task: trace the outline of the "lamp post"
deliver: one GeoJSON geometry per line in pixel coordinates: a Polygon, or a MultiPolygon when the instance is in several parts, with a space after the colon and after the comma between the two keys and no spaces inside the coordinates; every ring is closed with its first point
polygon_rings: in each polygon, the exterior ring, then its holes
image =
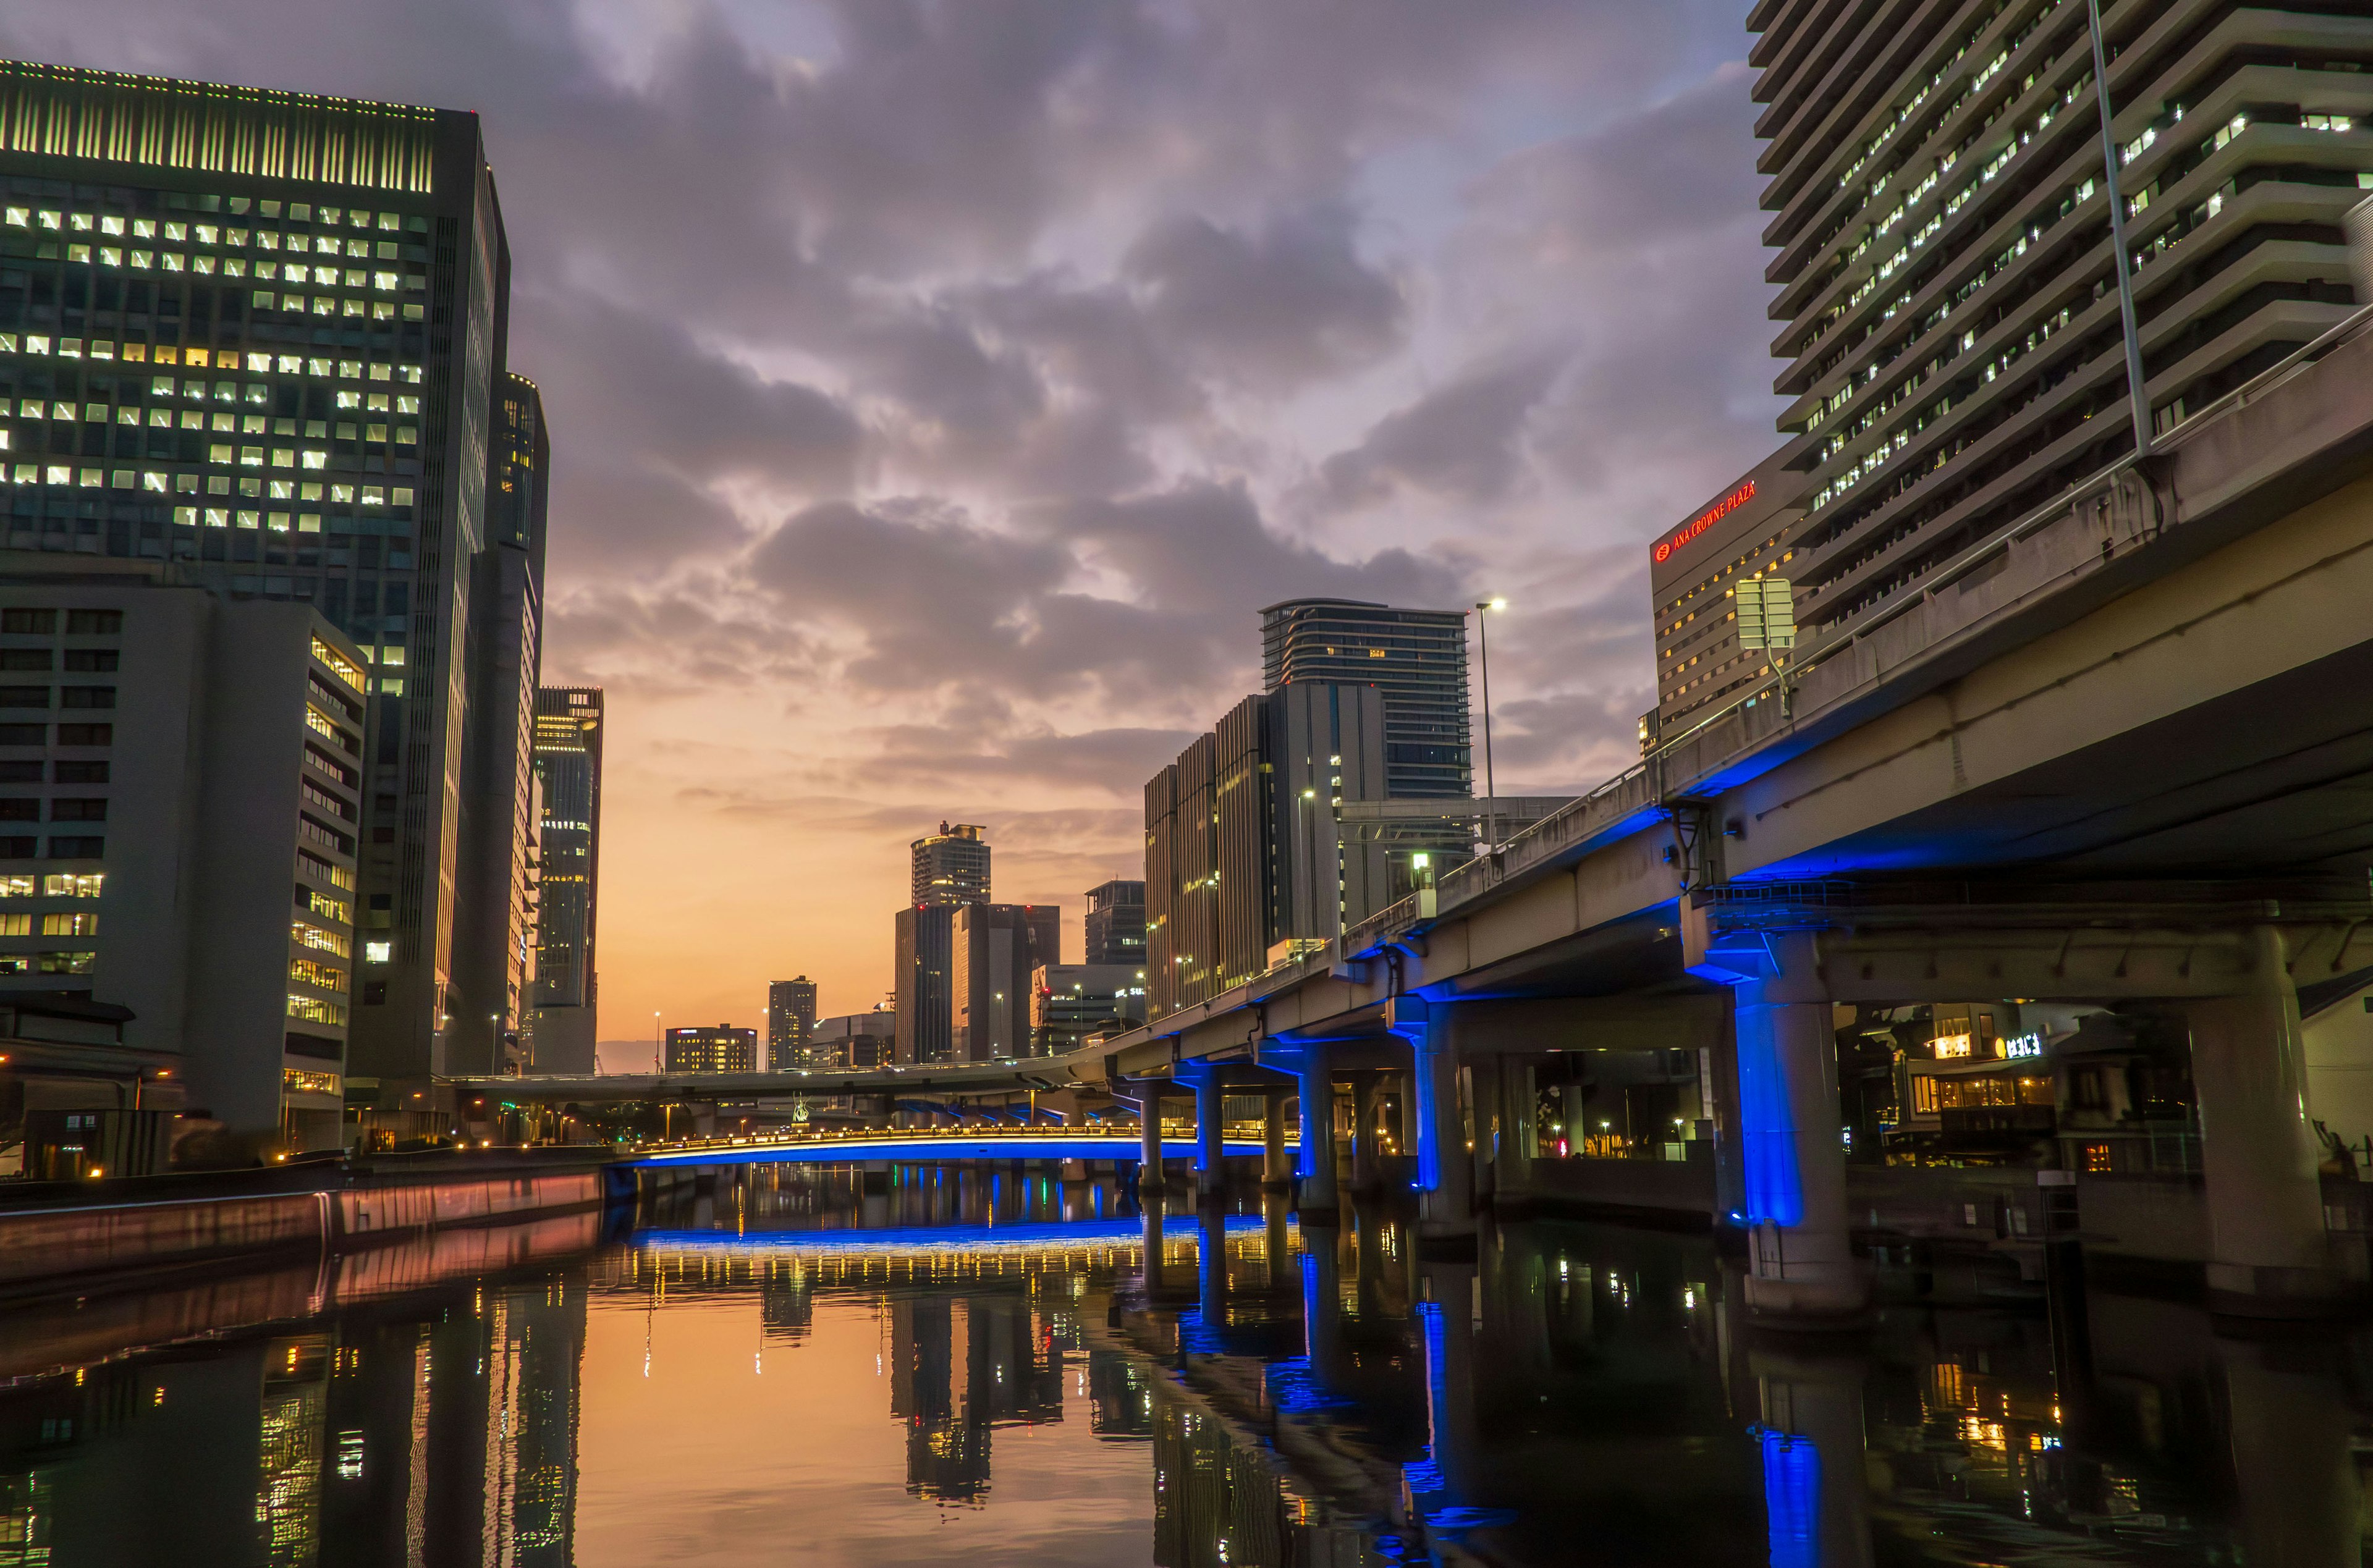
{"type": "Polygon", "coordinates": [[[2107,60],[2098,0],[2087,0],[2088,25],[2103,149],[2105,194],[2110,207],[2110,231],[2122,327],[2125,366],[2129,385],[2137,459],[2150,456],[2153,435],[2147,389],[2145,385],[2131,273],[2132,258],[2126,248],[2124,206],[2118,176],[2119,159],[2107,74],[2107,60]]]}
{"type": "Polygon", "coordinates": [[[1498,850],[1496,807],[1496,785],[1493,769],[1488,659],[1488,617],[1490,612],[1506,609],[1506,601],[1502,597],[1476,603],[1480,664],[1486,772],[1486,852],[1496,857],[1498,850]]]}
{"type": "Polygon", "coordinates": [[[663,1073],[663,1036],[660,1027],[661,1011],[654,1010],[654,1074],[663,1073]]]}

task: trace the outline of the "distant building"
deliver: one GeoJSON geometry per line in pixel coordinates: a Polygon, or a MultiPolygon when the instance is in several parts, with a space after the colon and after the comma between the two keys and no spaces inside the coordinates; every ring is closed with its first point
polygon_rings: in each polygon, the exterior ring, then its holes
{"type": "Polygon", "coordinates": [[[695,1027],[666,1029],[664,1036],[663,1069],[669,1073],[750,1073],[757,1070],[758,1032],[754,1029],[723,1025],[707,1028],[695,1027]]]}
{"type": "Polygon", "coordinates": [[[942,823],[938,833],[914,841],[910,847],[912,861],[910,902],[918,908],[988,901],[990,895],[990,847],[982,837],[985,829],[977,825],[942,823]]]}
{"type": "Polygon", "coordinates": [[[894,983],[895,1061],[900,1063],[943,1062],[951,1059],[953,933],[955,907],[951,904],[910,906],[896,912],[894,930],[894,983]]]}
{"type": "Polygon", "coordinates": [[[535,1071],[549,1074],[590,1074],[595,1070],[598,1012],[597,904],[604,702],[601,688],[543,688],[537,694],[534,738],[536,774],[542,794],[540,899],[532,1044],[535,1071]]]}
{"type": "Polygon", "coordinates": [[[1142,968],[1145,956],[1145,882],[1115,879],[1089,890],[1085,922],[1084,962],[1092,965],[1105,964],[1142,968]]]}
{"type": "Polygon", "coordinates": [[[809,1048],[812,1066],[824,1069],[863,1070],[889,1064],[895,1059],[896,1014],[891,1009],[878,1008],[870,1012],[823,1018],[816,1022],[809,1048]]]}
{"type": "Polygon", "coordinates": [[[816,1022],[817,985],[803,975],[791,980],[771,982],[768,994],[767,1063],[769,1070],[779,1071],[810,1065],[809,1051],[816,1022]]]}
{"type": "MultiPolygon", "coordinates": [[[[0,1007],[15,993],[43,1005],[74,1000],[130,1010],[121,1036],[132,1051],[170,1053],[188,1104],[255,1149],[339,1147],[356,959],[382,957],[389,939],[372,935],[357,955],[354,911],[368,700],[360,650],[307,604],[239,599],[168,581],[163,563],[83,560],[70,577],[37,559],[38,576],[14,576],[0,558],[0,1007]]],[[[86,1070],[104,1106],[119,1103],[100,1051],[86,1070]]]]}
{"type": "Polygon", "coordinates": [[[1392,852],[1380,843],[1345,844],[1337,814],[1343,804],[1386,797],[1385,715],[1374,687],[1293,682],[1268,695],[1248,697],[1148,784],[1146,793],[1148,1019],[1156,1019],[1258,976],[1278,958],[1315,947],[1392,900],[1400,888],[1392,852]]]}
{"type": "Polygon", "coordinates": [[[971,1062],[1009,1059],[1032,1054],[1031,978],[1038,967],[1059,958],[1059,910],[1053,906],[968,904],[956,908],[951,930],[950,1061],[971,1062]]]}
{"type": "Polygon", "coordinates": [[[1062,1056],[1078,1048],[1089,1039],[1117,1025],[1143,1023],[1146,1012],[1146,975],[1138,964],[1043,965],[1035,972],[1032,992],[1033,1055],[1062,1056]]]}
{"type": "Polygon", "coordinates": [[[1463,797],[1471,794],[1471,758],[1465,611],[1398,609],[1363,601],[1314,598],[1281,602],[1263,610],[1264,686],[1271,694],[1291,684],[1311,682],[1373,686],[1382,697],[1386,792],[1392,797],[1463,797]]]}

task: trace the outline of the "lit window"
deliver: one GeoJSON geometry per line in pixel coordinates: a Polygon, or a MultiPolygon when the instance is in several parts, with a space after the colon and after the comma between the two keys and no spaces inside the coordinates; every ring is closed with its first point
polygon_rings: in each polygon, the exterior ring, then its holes
{"type": "Polygon", "coordinates": [[[176,526],[184,527],[196,527],[198,519],[196,507],[184,505],[174,507],[173,520],[176,526]]]}
{"type": "Polygon", "coordinates": [[[38,214],[40,226],[45,229],[53,230],[60,229],[62,223],[62,214],[53,210],[42,210],[38,214]]]}
{"type": "Polygon", "coordinates": [[[0,936],[23,936],[31,935],[31,915],[28,913],[0,913],[0,936]]]}
{"type": "Polygon", "coordinates": [[[42,952],[37,956],[37,966],[39,972],[50,974],[88,974],[93,972],[97,954],[91,950],[42,952]]]}
{"type": "Polygon", "coordinates": [[[245,529],[254,529],[259,528],[261,520],[259,511],[242,509],[236,513],[236,527],[245,529]]]}
{"type": "Polygon", "coordinates": [[[243,417],[240,424],[241,432],[247,434],[264,434],[269,423],[263,415],[250,414],[243,417]]]}
{"type": "Polygon", "coordinates": [[[328,454],[321,450],[307,449],[302,452],[302,467],[308,470],[319,470],[326,469],[327,458],[328,454]]]}
{"type": "Polygon", "coordinates": [[[155,238],[157,234],[157,226],[154,219],[136,218],[132,221],[132,233],[134,238],[155,238]]]}
{"type": "MultiPolygon", "coordinates": [[[[237,416],[227,412],[216,412],[212,419],[212,427],[216,432],[233,433],[237,431],[237,416]]],[[[228,461],[228,457],[216,460],[228,461]]]]}
{"type": "Polygon", "coordinates": [[[99,935],[99,916],[95,912],[45,913],[41,918],[41,935],[48,936],[95,936],[99,935]]]}
{"type": "Polygon", "coordinates": [[[35,894],[36,883],[34,877],[28,874],[13,874],[0,877],[0,898],[30,897],[35,894]]]}
{"type": "Polygon", "coordinates": [[[228,509],[209,507],[205,510],[204,517],[205,527],[228,527],[229,521],[228,509]]]}
{"type": "Polygon", "coordinates": [[[5,213],[5,223],[10,226],[28,226],[29,220],[29,211],[26,207],[7,206],[5,213]]]}
{"type": "Polygon", "coordinates": [[[378,485],[367,485],[362,488],[361,501],[364,505],[379,505],[384,504],[384,487],[378,485]]]}
{"type": "Polygon", "coordinates": [[[342,410],[349,410],[358,408],[361,404],[362,394],[354,390],[340,389],[335,394],[335,406],[342,410]]]}
{"type": "MultiPolygon", "coordinates": [[[[275,447],[273,451],[273,466],[285,468],[296,466],[296,449],[275,447]]],[[[275,498],[286,498],[286,482],[273,481],[273,492],[275,498]]]]}

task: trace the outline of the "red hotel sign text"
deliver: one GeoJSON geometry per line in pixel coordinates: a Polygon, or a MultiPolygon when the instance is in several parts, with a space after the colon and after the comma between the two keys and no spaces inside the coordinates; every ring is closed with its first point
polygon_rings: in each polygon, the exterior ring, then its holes
{"type": "Polygon", "coordinates": [[[1755,481],[1748,480],[1737,489],[1678,529],[1668,540],[1659,542],[1653,551],[1655,563],[1662,563],[1675,552],[1699,536],[1717,521],[1736,509],[1753,497],[1756,492],[1755,481]]]}

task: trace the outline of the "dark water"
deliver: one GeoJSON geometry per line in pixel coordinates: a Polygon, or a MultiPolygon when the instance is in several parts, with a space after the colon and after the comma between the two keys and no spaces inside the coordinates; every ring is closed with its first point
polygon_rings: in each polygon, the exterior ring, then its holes
{"type": "Polygon", "coordinates": [[[1114,1190],[923,1167],[869,1195],[854,1173],[760,1169],[663,1211],[444,1236],[373,1254],[18,1308],[0,1318],[0,1564],[1014,1563],[1043,1567],[1499,1563],[2361,1563],[2373,1338],[2332,1328],[2236,1339],[2182,1302],[2098,1293],[2076,1302],[2056,1357],[2045,1301],[2004,1272],[1967,1307],[1893,1306],[1872,1332],[1833,1339],[1750,1331],[1729,1266],[1703,1238],[1546,1221],[1489,1230],[1471,1261],[1419,1260],[1401,1215],[1380,1210],[1305,1233],[1251,1194],[1229,1215],[1171,1214],[1148,1265],[1149,1222],[1114,1190]]]}

